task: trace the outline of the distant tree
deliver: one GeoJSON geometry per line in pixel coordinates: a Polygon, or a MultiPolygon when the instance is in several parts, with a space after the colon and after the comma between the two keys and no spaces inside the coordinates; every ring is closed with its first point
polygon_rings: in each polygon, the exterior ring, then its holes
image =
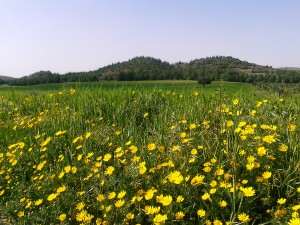
{"type": "Polygon", "coordinates": [[[203,87],[207,84],[211,84],[211,79],[208,77],[203,77],[199,79],[198,80],[198,84],[202,85],[203,87]]]}

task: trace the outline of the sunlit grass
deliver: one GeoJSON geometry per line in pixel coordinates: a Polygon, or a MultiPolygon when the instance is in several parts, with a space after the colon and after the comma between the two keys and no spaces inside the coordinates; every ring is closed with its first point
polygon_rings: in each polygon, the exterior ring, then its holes
{"type": "Polygon", "coordinates": [[[2,92],[0,99],[0,202],[0,214],[9,219],[11,224],[82,224],[266,224],[296,224],[299,219],[300,182],[299,145],[299,106],[289,99],[284,99],[271,95],[263,96],[250,85],[231,83],[215,83],[204,88],[194,83],[167,83],[153,82],[137,84],[124,82],[120,84],[116,83],[109,87],[72,84],[57,88],[26,90],[15,89],[2,92]]]}

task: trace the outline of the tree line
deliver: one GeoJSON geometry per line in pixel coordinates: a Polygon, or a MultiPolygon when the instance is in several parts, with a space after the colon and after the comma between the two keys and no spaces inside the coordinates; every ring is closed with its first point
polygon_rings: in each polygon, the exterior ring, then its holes
{"type": "Polygon", "coordinates": [[[208,83],[219,80],[250,83],[266,82],[273,83],[300,83],[300,71],[283,69],[275,69],[269,66],[262,66],[244,61],[231,57],[217,56],[194,60],[187,63],[180,62],[173,64],[155,58],[154,57],[136,57],[128,61],[115,63],[98,69],[93,71],[81,72],[72,72],[64,74],[53,73],[50,71],[40,71],[36,73],[16,79],[1,82],[7,84],[20,86],[53,83],[76,82],[88,82],[106,80],[130,81],[147,80],[198,80],[199,84],[203,82],[208,83]]]}

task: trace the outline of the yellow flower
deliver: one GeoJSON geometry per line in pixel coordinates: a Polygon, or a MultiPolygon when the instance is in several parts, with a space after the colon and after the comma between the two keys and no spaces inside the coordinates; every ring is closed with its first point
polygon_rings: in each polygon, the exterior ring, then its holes
{"type": "Polygon", "coordinates": [[[31,208],[30,207],[32,203],[30,200],[25,207],[25,209],[31,208]]]}
{"type": "Polygon", "coordinates": [[[39,145],[42,147],[46,146],[50,141],[51,139],[51,137],[47,137],[45,141],[44,141],[39,145]]]}
{"type": "Polygon", "coordinates": [[[219,220],[214,220],[213,225],[223,225],[223,223],[219,220]]]}
{"type": "Polygon", "coordinates": [[[103,160],[104,161],[106,162],[110,160],[112,156],[110,153],[108,153],[104,155],[103,160]]]}
{"type": "Polygon", "coordinates": [[[144,118],[148,117],[149,114],[148,113],[144,113],[143,116],[144,118]]]}
{"type": "Polygon", "coordinates": [[[224,174],[224,179],[226,182],[229,181],[232,176],[231,174],[227,173],[224,174]]]}
{"type": "Polygon", "coordinates": [[[284,144],[283,144],[279,146],[279,150],[283,152],[286,152],[288,150],[288,146],[284,144]]]}
{"type": "Polygon", "coordinates": [[[196,125],[194,124],[190,124],[189,129],[192,130],[196,128],[196,125]]]}
{"type": "Polygon", "coordinates": [[[180,195],[179,195],[176,200],[176,202],[178,202],[179,203],[184,201],[184,197],[180,195]]]}
{"type": "Polygon", "coordinates": [[[252,156],[247,157],[248,164],[249,163],[253,163],[255,161],[255,157],[251,155],[252,156]]]}
{"type": "Polygon", "coordinates": [[[145,211],[146,215],[151,215],[159,213],[160,209],[160,207],[149,206],[145,206],[145,211]]]}
{"type": "Polygon", "coordinates": [[[127,213],[126,215],[126,219],[129,220],[135,219],[134,218],[134,214],[132,213],[127,213]]]}
{"type": "Polygon", "coordinates": [[[217,185],[217,181],[213,180],[210,184],[211,187],[216,187],[217,185]]]}
{"type": "Polygon", "coordinates": [[[58,177],[61,179],[64,175],[66,173],[62,172],[61,172],[58,177]]]}
{"type": "Polygon", "coordinates": [[[193,155],[197,155],[198,152],[197,149],[193,148],[191,151],[192,156],[193,155]]]}
{"type": "Polygon", "coordinates": [[[268,171],[267,171],[263,173],[262,176],[264,179],[269,179],[272,175],[272,173],[268,171]]]}
{"type": "Polygon", "coordinates": [[[203,171],[207,173],[209,173],[211,171],[211,167],[207,166],[203,168],[203,171]]]}
{"type": "Polygon", "coordinates": [[[58,136],[63,134],[66,133],[66,130],[62,131],[59,131],[55,133],[55,136],[58,136]]]}
{"type": "Polygon", "coordinates": [[[106,176],[107,175],[111,175],[114,171],[116,169],[112,166],[111,166],[107,167],[107,169],[105,171],[106,176]]]}
{"type": "Polygon", "coordinates": [[[181,211],[180,211],[176,213],[175,216],[176,219],[179,220],[184,219],[182,218],[186,215],[181,211]]]}
{"type": "Polygon", "coordinates": [[[248,182],[248,180],[242,180],[242,184],[247,184],[248,182]]]}
{"type": "Polygon", "coordinates": [[[155,192],[156,194],[157,190],[153,188],[152,188],[148,190],[147,190],[145,194],[145,199],[148,200],[152,199],[154,195],[155,192]]]}
{"type": "Polygon", "coordinates": [[[240,121],[242,122],[239,122],[238,126],[239,128],[244,127],[247,123],[244,121],[240,121]]]}
{"type": "Polygon", "coordinates": [[[262,146],[263,147],[258,147],[257,151],[259,156],[263,156],[266,155],[267,150],[262,146]]]}
{"type": "Polygon", "coordinates": [[[254,168],[255,164],[253,163],[250,163],[246,164],[247,171],[248,170],[250,171],[254,168]]]}
{"type": "Polygon", "coordinates": [[[163,195],[162,194],[158,196],[156,196],[156,202],[161,203],[162,199],[163,199],[163,195]]]}
{"type": "Polygon", "coordinates": [[[191,181],[191,185],[194,186],[199,185],[199,184],[203,182],[201,181],[203,181],[205,177],[202,175],[198,176],[200,175],[196,175],[191,181]]]}
{"type": "Polygon", "coordinates": [[[244,213],[240,213],[238,216],[238,218],[242,223],[246,223],[250,221],[249,215],[248,215],[244,213]]]}
{"type": "Polygon", "coordinates": [[[110,192],[108,196],[108,199],[112,199],[116,197],[116,193],[114,192],[110,192]]]}
{"type": "Polygon", "coordinates": [[[172,200],[172,196],[168,195],[169,196],[164,196],[162,200],[161,199],[161,203],[163,206],[167,206],[171,204],[173,199],[172,200]]]}
{"type": "Polygon", "coordinates": [[[66,216],[66,214],[60,214],[58,218],[61,222],[65,220],[66,216]]]}
{"type": "Polygon", "coordinates": [[[80,211],[81,210],[84,208],[85,204],[83,202],[79,202],[76,206],[76,209],[80,211]]]}
{"type": "Polygon", "coordinates": [[[125,202],[123,199],[119,199],[116,203],[115,201],[115,207],[119,208],[123,206],[125,202]]]}
{"type": "Polygon", "coordinates": [[[97,197],[97,200],[100,202],[102,202],[105,198],[103,194],[99,194],[97,197]]]}
{"type": "Polygon", "coordinates": [[[230,127],[234,125],[234,122],[231,120],[230,120],[226,122],[226,126],[230,127]]]}
{"type": "Polygon", "coordinates": [[[129,149],[133,155],[134,154],[137,152],[138,148],[136,146],[132,145],[129,147],[129,149]]]}
{"type": "Polygon", "coordinates": [[[73,139],[72,143],[74,144],[78,142],[78,141],[82,141],[85,139],[81,136],[76,137],[75,139],[73,139]]]}
{"type": "Polygon", "coordinates": [[[55,192],[60,193],[61,193],[65,191],[66,190],[66,186],[64,185],[62,186],[56,189],[58,190],[55,192]]]}
{"type": "Polygon", "coordinates": [[[91,152],[87,154],[86,159],[87,159],[91,158],[94,154],[95,153],[91,152]]]}
{"type": "Polygon", "coordinates": [[[269,135],[264,137],[263,136],[263,141],[269,144],[274,143],[272,142],[276,142],[275,138],[273,137],[275,136],[269,135]]]}
{"type": "Polygon", "coordinates": [[[210,199],[210,194],[206,192],[206,193],[203,194],[201,198],[201,199],[205,201],[205,200],[210,199]]]}
{"type": "Polygon", "coordinates": [[[87,132],[85,136],[86,140],[87,139],[91,136],[91,132],[87,132]]]}
{"type": "Polygon", "coordinates": [[[46,163],[46,161],[41,162],[37,167],[37,170],[42,170],[43,167],[46,163]]]}
{"type": "Polygon", "coordinates": [[[213,189],[210,189],[209,193],[210,191],[210,194],[212,194],[216,193],[217,189],[215,188],[211,188],[213,189]]]}
{"type": "Polygon", "coordinates": [[[48,202],[49,201],[53,201],[58,195],[57,193],[53,193],[51,194],[47,197],[48,202]]]}
{"type": "Polygon", "coordinates": [[[240,102],[239,101],[238,99],[234,99],[233,102],[234,105],[236,105],[240,102]]]}
{"type": "Polygon", "coordinates": [[[170,182],[172,183],[179,184],[183,181],[183,177],[179,171],[175,171],[173,172],[172,172],[167,176],[170,182]]]}
{"type": "Polygon", "coordinates": [[[117,197],[120,199],[121,199],[126,195],[126,191],[122,191],[120,192],[119,192],[117,197]]]}
{"type": "Polygon", "coordinates": [[[277,203],[281,205],[284,204],[285,204],[286,200],[285,198],[281,198],[277,200],[277,203]]]}
{"type": "Polygon", "coordinates": [[[76,92],[75,89],[71,88],[69,91],[70,94],[72,95],[76,92]]]}
{"type": "Polygon", "coordinates": [[[74,165],[71,169],[71,171],[73,174],[77,172],[77,169],[74,165]]]}
{"type": "Polygon", "coordinates": [[[43,199],[39,199],[35,201],[35,205],[37,206],[41,204],[43,201],[43,199]]]}
{"type": "Polygon", "coordinates": [[[71,166],[69,165],[65,167],[64,166],[64,171],[67,173],[69,173],[71,169],[71,166]]]}
{"type": "Polygon", "coordinates": [[[172,152],[173,151],[175,152],[179,150],[179,146],[173,146],[172,148],[172,152]]]}
{"type": "Polygon", "coordinates": [[[156,149],[156,145],[154,143],[150,143],[150,145],[149,143],[147,147],[149,151],[152,151],[156,149]]]}
{"type": "Polygon", "coordinates": [[[220,207],[226,207],[227,206],[227,202],[223,200],[218,203],[220,207]]]}
{"type": "Polygon", "coordinates": [[[289,220],[288,225],[299,225],[300,223],[300,218],[293,218],[289,220]]]}
{"type": "Polygon", "coordinates": [[[251,187],[244,188],[242,187],[239,189],[243,192],[244,196],[249,197],[256,195],[255,194],[255,190],[251,187]]]}
{"type": "Polygon", "coordinates": [[[206,213],[205,210],[201,209],[200,208],[197,212],[197,215],[200,217],[204,217],[206,213]]]}
{"type": "Polygon", "coordinates": [[[191,158],[189,161],[189,163],[194,163],[196,159],[195,158],[191,158]]]}
{"type": "Polygon", "coordinates": [[[224,174],[224,170],[223,169],[219,169],[214,173],[219,176],[220,176],[224,174]]]}
{"type": "Polygon", "coordinates": [[[254,117],[257,111],[256,110],[252,110],[250,113],[250,116],[254,117]]]}
{"type": "Polygon", "coordinates": [[[24,211],[19,211],[18,213],[18,217],[20,217],[20,218],[24,216],[24,211]]]}
{"type": "Polygon", "coordinates": [[[300,209],[300,204],[298,205],[296,205],[291,208],[295,211],[296,211],[300,209]]]}
{"type": "Polygon", "coordinates": [[[296,130],[297,126],[298,125],[293,124],[289,124],[288,128],[290,129],[288,130],[292,132],[296,130]]]}
{"type": "Polygon", "coordinates": [[[76,220],[80,222],[83,221],[84,221],[85,218],[87,214],[88,213],[84,210],[82,210],[82,211],[76,214],[76,220]]]}
{"type": "Polygon", "coordinates": [[[167,216],[168,215],[165,215],[157,214],[154,218],[153,220],[154,224],[164,224],[167,219],[168,219],[167,216]]]}
{"type": "Polygon", "coordinates": [[[16,159],[12,161],[11,165],[13,166],[17,164],[18,160],[16,160],[16,159]]]}
{"type": "Polygon", "coordinates": [[[245,150],[240,150],[239,153],[240,156],[244,156],[246,154],[245,150]]]}
{"type": "Polygon", "coordinates": [[[82,154],[79,154],[77,158],[77,161],[80,161],[82,158],[82,154]]]}

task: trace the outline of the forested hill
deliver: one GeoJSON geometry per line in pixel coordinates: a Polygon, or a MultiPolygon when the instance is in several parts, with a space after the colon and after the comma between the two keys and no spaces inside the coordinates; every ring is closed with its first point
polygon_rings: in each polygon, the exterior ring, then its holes
{"type": "Polygon", "coordinates": [[[155,80],[178,79],[200,80],[203,79],[212,81],[217,80],[244,82],[254,83],[259,82],[295,83],[300,82],[300,71],[283,69],[275,69],[269,66],[263,66],[241,60],[231,57],[219,56],[196,59],[187,63],[180,62],[173,64],[157,59],[150,57],[145,57],[136,57],[127,61],[115,63],[98,69],[93,71],[83,72],[72,72],[64,74],[59,74],[48,71],[41,71],[21,78],[8,81],[9,84],[14,85],[31,85],[49,83],[74,82],[78,81],[82,82],[89,81],[112,80],[126,81],[139,80],[155,80]]]}
{"type": "Polygon", "coordinates": [[[5,84],[14,79],[15,79],[15,78],[7,76],[4,76],[0,75],[0,84],[5,84]]]}

